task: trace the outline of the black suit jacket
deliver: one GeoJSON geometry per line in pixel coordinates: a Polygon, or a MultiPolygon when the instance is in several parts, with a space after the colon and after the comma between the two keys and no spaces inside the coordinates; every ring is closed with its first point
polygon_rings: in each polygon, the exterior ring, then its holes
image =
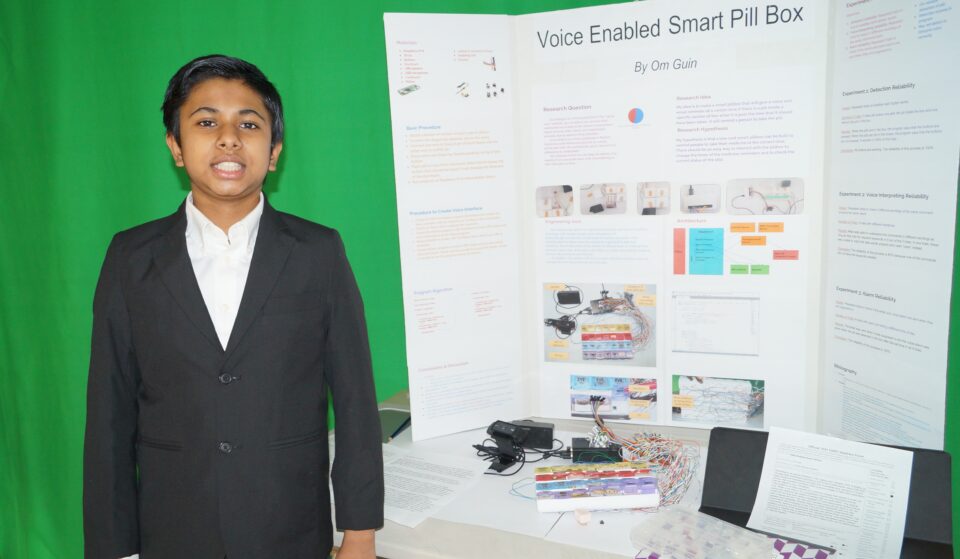
{"type": "Polygon", "coordinates": [[[108,249],[95,296],[84,455],[84,527],[87,559],[116,559],[139,551],[143,559],[323,558],[333,545],[328,484],[327,393],[331,391],[336,422],[336,458],[332,473],[339,529],[368,529],[383,526],[383,488],[381,440],[362,303],[339,236],[334,230],[279,212],[265,203],[245,290],[226,351],[221,347],[194,275],[185,242],[186,218],[183,205],[174,215],[117,234],[108,249]]]}

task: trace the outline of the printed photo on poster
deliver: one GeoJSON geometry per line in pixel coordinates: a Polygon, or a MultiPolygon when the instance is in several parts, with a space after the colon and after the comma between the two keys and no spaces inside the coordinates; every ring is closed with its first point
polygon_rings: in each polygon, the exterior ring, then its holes
{"type": "Polygon", "coordinates": [[[543,286],[543,323],[545,330],[544,359],[549,362],[606,364],[654,367],[656,363],[655,325],[656,315],[656,286],[651,284],[584,284],[550,283],[543,286]]]}
{"type": "Polygon", "coordinates": [[[636,378],[570,375],[570,412],[573,417],[594,418],[594,401],[598,402],[596,407],[598,415],[603,419],[624,420],[657,421],[657,380],[653,378],[636,378]]]}
{"type": "Polygon", "coordinates": [[[573,187],[569,185],[559,185],[557,186],[548,186],[538,187],[535,192],[536,200],[536,208],[537,216],[542,218],[555,217],[564,217],[572,215],[574,210],[574,200],[573,187]]]}
{"type": "Polygon", "coordinates": [[[727,187],[728,213],[736,215],[794,215],[802,213],[804,194],[804,183],[802,179],[793,178],[775,179],[737,179],[728,182],[727,187]]]}
{"type": "Polygon", "coordinates": [[[642,216],[665,215],[670,213],[670,183],[665,181],[658,182],[642,182],[637,184],[638,200],[638,211],[642,216]]]}
{"type": "Polygon", "coordinates": [[[622,183],[606,183],[602,184],[580,185],[580,203],[581,213],[585,215],[601,215],[622,214],[626,212],[626,186],[622,183]]]}
{"type": "Polygon", "coordinates": [[[759,380],[681,375],[672,375],[672,419],[676,422],[687,422],[726,426],[764,428],[764,411],[765,381],[759,380]]]}

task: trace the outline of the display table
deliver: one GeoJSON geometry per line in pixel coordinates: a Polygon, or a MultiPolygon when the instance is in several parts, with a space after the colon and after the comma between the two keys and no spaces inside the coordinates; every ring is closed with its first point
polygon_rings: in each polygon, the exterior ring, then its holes
{"type": "MultiPolygon", "coordinates": [[[[650,517],[651,513],[625,512],[594,512],[587,526],[576,524],[572,514],[538,513],[534,501],[510,494],[510,487],[517,485],[521,494],[532,495],[532,486],[523,487],[525,480],[532,480],[535,466],[567,464],[571,461],[554,458],[545,462],[525,465],[519,473],[510,477],[485,476],[465,494],[459,496],[438,515],[443,518],[428,518],[413,529],[387,520],[383,529],[377,532],[377,555],[391,559],[434,558],[546,557],[580,559],[634,557],[635,553],[629,541],[629,532],[632,527],[650,517]],[[524,530],[542,535],[523,535],[524,530]]],[[[413,443],[409,428],[388,444],[403,448],[475,458],[479,469],[487,465],[470,446],[486,439],[485,429],[481,429],[413,443]]],[[[697,443],[702,451],[697,479],[702,480],[709,430],[659,426],[655,431],[663,435],[697,443]]],[[[593,422],[584,420],[539,420],[555,423],[557,436],[568,446],[570,435],[585,436],[593,427],[593,422]]],[[[698,480],[690,489],[682,504],[695,510],[699,505],[701,484],[698,480]]],[[[607,422],[618,434],[627,435],[637,431],[640,426],[607,422]]],[[[335,534],[338,544],[342,534],[335,534]]]]}

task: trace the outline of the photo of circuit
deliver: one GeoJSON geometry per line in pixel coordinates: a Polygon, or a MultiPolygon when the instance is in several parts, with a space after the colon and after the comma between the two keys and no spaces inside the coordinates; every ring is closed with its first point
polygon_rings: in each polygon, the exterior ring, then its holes
{"type": "Polygon", "coordinates": [[[656,286],[652,284],[584,284],[550,283],[544,285],[543,297],[544,357],[547,362],[584,363],[656,367],[655,321],[656,317],[656,286]]]}
{"type": "Polygon", "coordinates": [[[636,378],[570,375],[570,412],[572,417],[593,418],[595,401],[597,414],[603,419],[620,420],[655,421],[657,411],[657,380],[652,378],[636,378]]]}
{"type": "Polygon", "coordinates": [[[794,215],[802,213],[804,194],[804,183],[802,179],[796,178],[777,178],[773,179],[740,179],[732,180],[727,183],[728,213],[736,215],[794,215]]]}
{"type": "Polygon", "coordinates": [[[764,428],[764,409],[765,381],[758,380],[681,375],[674,375],[672,381],[672,420],[679,422],[691,422],[714,425],[764,428]]]}

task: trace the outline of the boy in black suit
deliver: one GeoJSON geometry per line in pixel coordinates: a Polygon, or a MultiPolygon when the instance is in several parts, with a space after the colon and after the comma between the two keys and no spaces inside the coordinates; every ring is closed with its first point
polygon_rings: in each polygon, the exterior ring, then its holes
{"type": "Polygon", "coordinates": [[[96,292],[84,456],[84,524],[87,559],[118,559],[139,553],[141,559],[232,559],[324,557],[332,545],[327,469],[327,389],[332,393],[338,435],[333,477],[338,527],[345,532],[339,558],[374,558],[374,530],[383,523],[383,481],[380,433],[362,303],[339,236],[331,229],[273,210],[261,192],[264,178],[275,167],[283,145],[283,113],[278,91],[253,64],[216,54],[191,61],[171,78],[163,104],[167,143],[176,165],[187,169],[192,193],[174,214],[117,234],[109,247],[96,292]]]}

